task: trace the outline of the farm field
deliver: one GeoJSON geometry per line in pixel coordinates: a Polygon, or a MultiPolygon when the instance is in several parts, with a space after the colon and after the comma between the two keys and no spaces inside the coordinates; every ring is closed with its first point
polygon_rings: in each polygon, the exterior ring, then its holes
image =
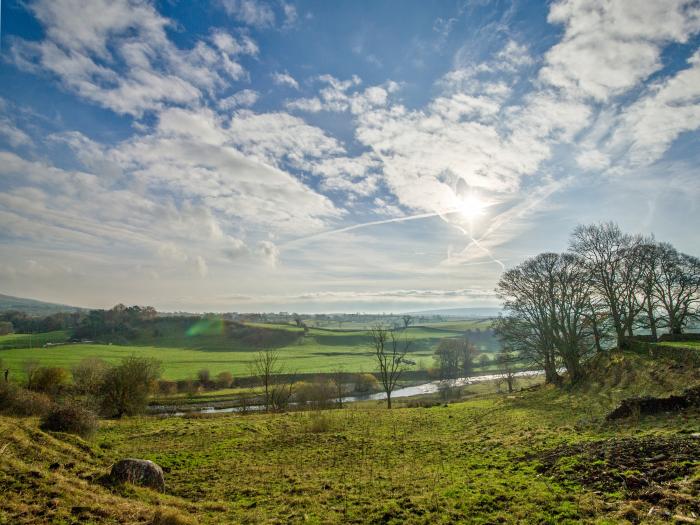
{"type": "MultiPolygon", "coordinates": [[[[247,340],[225,335],[216,324],[205,324],[198,329],[182,331],[162,329],[163,335],[141,334],[126,344],[108,344],[86,343],[39,347],[35,342],[30,350],[26,334],[0,337],[0,347],[5,346],[0,352],[0,359],[13,375],[23,376],[23,362],[36,359],[41,365],[69,368],[86,357],[96,357],[115,363],[124,357],[135,355],[157,359],[163,362],[163,379],[184,379],[193,377],[200,369],[206,368],[214,375],[225,370],[237,376],[250,375],[249,364],[259,347],[247,340]],[[16,348],[6,348],[14,344],[16,348]]],[[[349,372],[372,371],[377,366],[370,347],[370,338],[365,330],[332,330],[311,328],[305,336],[302,329],[289,325],[271,325],[251,324],[246,326],[259,329],[265,334],[262,345],[276,348],[288,372],[293,373],[329,372],[339,369],[349,372]]],[[[406,329],[405,334],[412,342],[409,357],[418,368],[432,366],[434,348],[442,338],[462,336],[462,330],[454,327],[419,326],[406,329]]],[[[35,341],[56,342],[67,339],[64,332],[33,335],[35,341]]],[[[494,349],[482,347],[482,351],[494,349]]],[[[493,367],[485,367],[485,372],[493,367]]]]}
{"type": "Polygon", "coordinates": [[[607,423],[604,416],[629,394],[667,394],[699,380],[698,370],[680,370],[676,365],[632,356],[615,356],[598,364],[599,380],[569,391],[548,387],[506,395],[485,394],[466,401],[426,408],[407,408],[409,400],[389,412],[379,403],[364,403],[340,410],[182,418],[141,417],[101,422],[101,429],[90,440],[39,431],[34,420],[0,417],[0,444],[7,444],[0,470],[0,487],[5,487],[0,510],[12,523],[27,524],[51,522],[192,523],[548,523],[662,523],[669,516],[691,517],[699,512],[700,470],[696,454],[700,453],[700,414],[697,409],[679,414],[664,413],[607,423]],[[162,494],[128,485],[113,486],[102,480],[114,461],[125,456],[151,459],[166,468],[166,492],[162,494]],[[653,379],[661,373],[666,380],[664,386],[653,379]]]}
{"type": "Polygon", "coordinates": [[[49,332],[34,334],[9,334],[0,336],[0,350],[7,348],[33,348],[40,347],[48,343],[62,343],[68,340],[69,334],[64,331],[49,332]]]}

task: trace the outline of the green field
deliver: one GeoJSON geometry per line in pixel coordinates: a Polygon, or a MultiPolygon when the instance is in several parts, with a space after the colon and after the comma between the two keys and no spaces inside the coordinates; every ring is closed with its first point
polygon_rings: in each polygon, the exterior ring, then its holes
{"type": "Polygon", "coordinates": [[[62,343],[68,340],[68,333],[64,331],[49,332],[34,334],[12,334],[0,336],[0,350],[12,348],[33,348],[42,347],[48,343],[62,343]]]}
{"type": "MultiPolygon", "coordinates": [[[[249,364],[260,347],[226,334],[213,323],[198,330],[177,330],[170,326],[160,327],[161,332],[140,334],[127,344],[69,344],[45,347],[38,346],[50,341],[66,340],[66,334],[62,332],[34,335],[34,342],[30,350],[27,335],[13,335],[0,337],[0,359],[14,376],[23,374],[23,362],[36,359],[43,365],[70,367],[86,357],[97,357],[113,363],[126,356],[135,355],[159,359],[163,364],[163,377],[167,379],[184,379],[193,377],[199,369],[208,368],[213,375],[226,370],[237,376],[251,375],[249,364]]],[[[370,345],[370,337],[365,330],[333,330],[312,328],[304,337],[302,329],[287,325],[250,325],[250,327],[260,329],[270,347],[276,348],[287,371],[291,373],[328,372],[339,369],[349,372],[374,371],[376,364],[370,345]]],[[[442,338],[462,336],[461,330],[453,327],[431,326],[417,326],[401,332],[412,341],[409,357],[419,367],[431,367],[433,350],[442,338]]]]}
{"type": "Polygon", "coordinates": [[[158,419],[146,417],[101,422],[101,429],[88,442],[66,434],[40,432],[35,420],[0,417],[0,515],[9,523],[167,523],[178,525],[193,523],[380,523],[395,524],[498,523],[591,524],[691,522],[700,510],[700,413],[695,409],[673,414],[663,413],[607,423],[604,415],[629,395],[668,395],[700,380],[699,369],[681,369],[674,362],[652,361],[636,355],[616,355],[595,364],[596,380],[577,388],[558,389],[550,387],[507,395],[486,394],[463,402],[426,408],[407,408],[409,399],[390,412],[379,403],[364,403],[333,411],[158,419]],[[112,462],[125,456],[150,459],[165,467],[166,493],[130,486],[112,486],[103,479],[112,462]],[[171,521],[152,521],[159,511],[171,521]]]}

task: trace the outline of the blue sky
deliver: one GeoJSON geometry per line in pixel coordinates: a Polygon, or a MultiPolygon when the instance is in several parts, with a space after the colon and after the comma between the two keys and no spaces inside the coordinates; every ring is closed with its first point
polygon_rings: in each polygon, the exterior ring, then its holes
{"type": "Polygon", "coordinates": [[[572,0],[547,3],[470,1],[310,2],[219,0],[211,2],[100,0],[2,1],[0,88],[0,292],[93,307],[106,307],[118,302],[146,304],[169,310],[405,311],[434,308],[497,305],[493,290],[501,271],[541,251],[565,251],[570,231],[579,223],[615,220],[627,231],[651,234],[698,255],[698,129],[700,122],[700,10],[697,2],[572,0]]]}

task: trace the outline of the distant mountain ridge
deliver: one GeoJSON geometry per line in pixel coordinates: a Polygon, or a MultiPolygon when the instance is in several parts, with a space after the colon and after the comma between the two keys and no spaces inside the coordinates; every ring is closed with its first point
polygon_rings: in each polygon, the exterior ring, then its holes
{"type": "Polygon", "coordinates": [[[41,316],[45,316],[60,312],[69,312],[82,311],[87,309],[57,303],[53,303],[30,299],[0,294],[0,312],[7,311],[21,311],[30,315],[41,316]]]}
{"type": "Polygon", "coordinates": [[[502,311],[502,309],[497,307],[469,307],[465,308],[450,308],[408,312],[412,315],[433,316],[458,317],[497,317],[502,311]]]}

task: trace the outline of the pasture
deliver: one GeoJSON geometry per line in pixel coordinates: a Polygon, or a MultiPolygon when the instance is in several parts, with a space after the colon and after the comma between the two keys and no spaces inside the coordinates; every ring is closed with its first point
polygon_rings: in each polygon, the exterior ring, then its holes
{"type": "MultiPolygon", "coordinates": [[[[274,325],[250,324],[232,331],[223,329],[214,322],[185,330],[170,325],[159,325],[157,329],[143,332],[120,344],[94,343],[66,344],[42,347],[47,342],[66,341],[67,335],[63,332],[33,335],[33,348],[29,348],[29,335],[23,334],[0,337],[0,359],[14,377],[23,375],[23,363],[33,359],[45,366],[60,366],[68,369],[87,357],[95,357],[114,363],[127,356],[134,355],[158,359],[163,363],[163,379],[185,379],[193,377],[198,370],[206,368],[214,375],[225,370],[237,376],[250,376],[250,363],[260,347],[272,347],[279,351],[281,361],[288,373],[322,373],[341,369],[347,372],[370,372],[377,367],[366,330],[338,330],[311,328],[305,336],[303,329],[290,325],[274,325]]],[[[408,357],[415,363],[414,370],[432,366],[434,349],[443,338],[463,336],[462,326],[413,326],[400,333],[412,341],[408,357]]],[[[492,346],[476,346],[481,351],[493,351],[492,346]]]]}
{"type": "Polygon", "coordinates": [[[698,381],[698,369],[682,369],[672,362],[651,361],[633,354],[601,360],[597,380],[565,391],[549,386],[510,395],[485,394],[460,402],[413,408],[411,399],[397,403],[397,409],[386,410],[381,403],[360,403],[341,410],[175,418],[140,417],[103,421],[97,435],[86,441],[67,434],[41,432],[33,419],[0,418],[0,443],[4,452],[0,468],[0,483],[6,497],[0,498],[0,512],[13,524],[92,522],[201,524],[212,523],[549,523],[554,524],[667,522],[666,515],[690,519],[699,512],[700,478],[697,456],[700,451],[700,412],[649,415],[608,423],[604,416],[625,397],[641,394],[666,395],[698,381]],[[112,462],[125,456],[151,459],[165,468],[165,494],[130,485],[114,486],[104,480],[112,462]]]}

